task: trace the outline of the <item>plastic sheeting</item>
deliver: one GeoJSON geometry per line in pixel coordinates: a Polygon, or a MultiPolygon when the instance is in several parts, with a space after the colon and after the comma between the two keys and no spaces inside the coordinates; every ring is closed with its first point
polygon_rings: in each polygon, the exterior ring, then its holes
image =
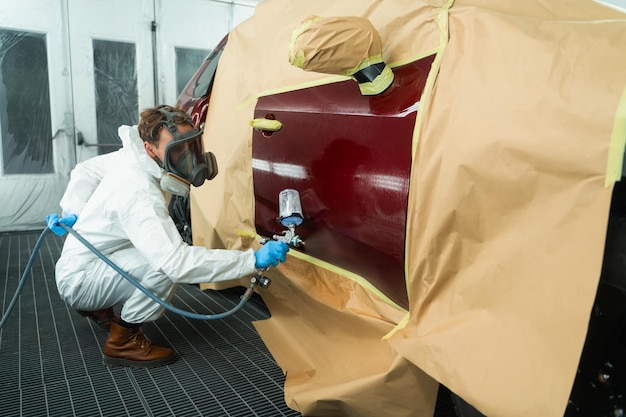
{"type": "Polygon", "coordinates": [[[2,81],[0,85],[0,95],[3,99],[1,111],[5,117],[5,121],[2,125],[2,137],[3,173],[8,174],[44,174],[53,172],[53,161],[52,142],[48,139],[51,130],[50,107],[47,56],[45,35],[8,30],[0,30],[0,74],[2,81]]]}
{"type": "Polygon", "coordinates": [[[384,61],[394,66],[434,53],[436,57],[421,102],[415,131],[407,226],[406,271],[410,310],[408,314],[376,297],[367,287],[327,265],[293,251],[285,264],[270,272],[274,285],[261,293],[273,316],[256,326],[286,374],[285,393],[288,404],[306,415],[410,416],[432,414],[436,382],[443,383],[486,414],[495,416],[562,417],[575,374],[600,273],[612,184],[620,175],[626,128],[625,77],[626,14],[590,1],[572,0],[566,2],[465,0],[451,1],[328,1],[266,0],[256,8],[255,17],[233,31],[220,62],[205,129],[206,146],[215,152],[220,164],[220,176],[191,194],[195,244],[236,248],[257,244],[247,236],[254,236],[254,201],[251,168],[251,131],[249,127],[257,97],[346,79],[301,71],[289,66],[287,58],[290,32],[309,15],[367,17],[381,34],[384,61]]]}
{"type": "Polygon", "coordinates": [[[53,135],[48,64],[48,49],[45,35],[25,31],[2,29],[0,33],[0,136],[2,140],[0,192],[3,208],[0,212],[0,230],[21,230],[41,226],[47,210],[57,206],[68,177],[58,173],[69,170],[69,160],[61,155],[70,155],[70,142],[61,129],[53,135]]]}

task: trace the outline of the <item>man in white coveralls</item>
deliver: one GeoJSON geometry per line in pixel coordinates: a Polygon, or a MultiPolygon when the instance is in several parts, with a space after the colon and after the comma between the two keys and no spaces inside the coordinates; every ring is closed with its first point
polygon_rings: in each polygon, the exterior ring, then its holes
{"type": "MultiPolygon", "coordinates": [[[[77,165],[61,202],[63,213],[62,223],[69,224],[92,245],[158,297],[166,301],[173,295],[178,283],[214,282],[234,279],[253,274],[256,270],[283,262],[289,249],[284,242],[270,241],[257,251],[224,250],[190,246],[184,242],[168,212],[166,193],[182,195],[188,194],[190,183],[197,187],[217,173],[213,156],[203,151],[202,132],[195,129],[190,117],[180,108],[160,106],[143,111],[138,126],[121,126],[118,131],[124,147],[116,152],[96,157],[77,165]]],[[[169,364],[178,357],[172,349],[151,344],[140,328],[143,322],[156,320],[165,310],[101,260],[73,236],[68,235],[56,267],[56,282],[61,298],[82,315],[90,318],[110,332],[103,349],[103,364],[111,366],[126,366],[148,368],[169,364]],[[112,307],[123,302],[120,317],[115,315],[112,307]]],[[[56,234],[62,234],[66,231],[57,225],[58,216],[50,215],[46,221],[56,234]]]]}

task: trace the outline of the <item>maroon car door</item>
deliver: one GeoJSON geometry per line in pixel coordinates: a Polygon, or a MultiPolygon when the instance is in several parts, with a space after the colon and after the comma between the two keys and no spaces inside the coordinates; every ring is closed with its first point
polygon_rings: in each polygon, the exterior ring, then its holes
{"type": "Polygon", "coordinates": [[[299,192],[305,221],[296,231],[306,244],[299,251],[359,275],[367,280],[402,307],[408,307],[404,275],[404,254],[407,200],[411,162],[412,137],[420,99],[432,61],[429,57],[394,69],[394,83],[384,92],[376,96],[362,96],[356,82],[350,80],[263,97],[258,100],[254,118],[276,119],[282,124],[280,130],[273,132],[257,130],[253,133],[252,161],[255,196],[255,222],[259,234],[269,236],[281,233],[284,229],[277,220],[279,192],[284,189],[294,189],[299,192]]]}

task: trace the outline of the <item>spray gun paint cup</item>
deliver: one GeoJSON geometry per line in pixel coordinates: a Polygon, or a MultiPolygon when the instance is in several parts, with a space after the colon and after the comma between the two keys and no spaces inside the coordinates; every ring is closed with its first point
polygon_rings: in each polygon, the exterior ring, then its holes
{"type": "Polygon", "coordinates": [[[293,189],[283,189],[279,195],[279,216],[280,222],[284,227],[299,226],[303,221],[303,217],[300,199],[298,191],[293,189]]]}

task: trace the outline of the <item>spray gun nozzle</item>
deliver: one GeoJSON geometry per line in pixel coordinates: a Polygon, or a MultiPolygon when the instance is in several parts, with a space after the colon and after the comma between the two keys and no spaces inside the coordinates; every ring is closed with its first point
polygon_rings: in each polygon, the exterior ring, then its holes
{"type": "Polygon", "coordinates": [[[288,226],[288,230],[284,230],[281,235],[273,235],[273,239],[277,241],[281,241],[291,246],[296,248],[304,246],[304,241],[295,233],[295,229],[296,225],[292,224],[288,226]]]}

